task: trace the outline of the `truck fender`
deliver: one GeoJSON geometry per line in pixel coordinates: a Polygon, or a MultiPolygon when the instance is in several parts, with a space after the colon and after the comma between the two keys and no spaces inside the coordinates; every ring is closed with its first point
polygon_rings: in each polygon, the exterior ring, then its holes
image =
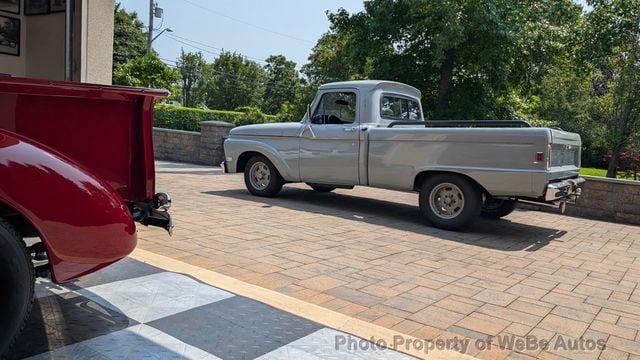
{"type": "Polygon", "coordinates": [[[88,169],[53,149],[17,134],[0,129],[0,203],[10,208],[29,221],[38,233],[47,250],[53,282],[59,283],[68,281],[108,265],[126,256],[136,247],[136,228],[128,208],[112,186],[99,178],[88,169]]]}
{"type": "Polygon", "coordinates": [[[414,179],[414,188],[417,188],[425,177],[425,175],[431,174],[442,173],[449,173],[456,174],[460,175],[469,179],[480,186],[483,191],[487,192],[484,184],[475,177],[473,169],[468,169],[456,167],[442,166],[424,166],[416,169],[413,177],[414,179]]]}
{"type": "Polygon", "coordinates": [[[252,152],[258,153],[268,158],[273,164],[279,172],[282,177],[287,181],[299,181],[299,168],[292,168],[278,151],[272,146],[266,143],[250,139],[228,138],[225,142],[225,155],[233,157],[233,161],[231,165],[234,172],[237,171],[238,161],[242,156],[244,154],[252,152]]]}

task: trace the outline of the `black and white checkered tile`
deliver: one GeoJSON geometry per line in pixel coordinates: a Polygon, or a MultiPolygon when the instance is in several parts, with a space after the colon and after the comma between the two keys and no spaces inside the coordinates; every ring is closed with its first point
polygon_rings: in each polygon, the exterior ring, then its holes
{"type": "Polygon", "coordinates": [[[108,268],[64,287],[40,280],[36,287],[36,299],[31,317],[23,335],[9,358],[58,359],[184,359],[372,359],[410,359],[406,355],[388,350],[365,351],[361,350],[335,349],[335,338],[345,334],[253,300],[204,284],[185,275],[168,272],[128,258],[108,268]]]}

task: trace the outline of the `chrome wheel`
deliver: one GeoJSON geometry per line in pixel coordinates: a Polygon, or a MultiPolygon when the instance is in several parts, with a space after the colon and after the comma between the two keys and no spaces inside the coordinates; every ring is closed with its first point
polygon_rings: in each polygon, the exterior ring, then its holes
{"type": "Polygon", "coordinates": [[[459,187],[451,183],[441,183],[434,187],[430,193],[429,200],[430,207],[435,215],[443,219],[451,219],[456,217],[461,213],[464,208],[465,201],[463,192],[459,187]]]}
{"type": "Polygon", "coordinates": [[[271,180],[271,173],[268,166],[264,163],[259,161],[253,164],[250,169],[250,182],[253,187],[257,190],[262,190],[266,189],[269,185],[271,180]]]}

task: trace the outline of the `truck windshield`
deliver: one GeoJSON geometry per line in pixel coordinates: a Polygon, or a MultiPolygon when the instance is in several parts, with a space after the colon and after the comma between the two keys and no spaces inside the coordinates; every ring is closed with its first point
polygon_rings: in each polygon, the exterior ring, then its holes
{"type": "Polygon", "coordinates": [[[419,121],[421,120],[420,107],[418,102],[402,97],[384,95],[381,100],[380,116],[383,118],[393,120],[408,120],[419,121]]]}

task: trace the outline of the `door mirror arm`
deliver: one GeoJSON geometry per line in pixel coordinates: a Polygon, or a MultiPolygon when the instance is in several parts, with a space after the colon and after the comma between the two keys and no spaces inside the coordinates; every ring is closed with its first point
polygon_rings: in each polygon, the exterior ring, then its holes
{"type": "Polygon", "coordinates": [[[307,107],[307,118],[305,124],[304,122],[299,136],[300,137],[302,137],[306,129],[308,128],[311,134],[312,138],[316,139],[316,136],[313,130],[312,125],[311,109],[311,105],[310,103],[307,107]]]}

